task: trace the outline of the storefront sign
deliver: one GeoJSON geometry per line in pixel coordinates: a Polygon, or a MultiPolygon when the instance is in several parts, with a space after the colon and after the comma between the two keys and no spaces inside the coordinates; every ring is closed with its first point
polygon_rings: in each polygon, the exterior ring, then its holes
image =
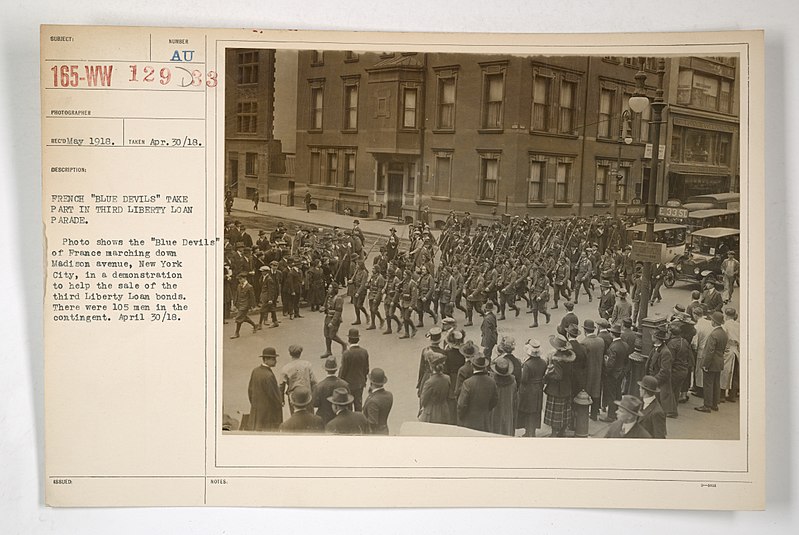
{"type": "MultiPolygon", "coordinates": [[[[652,144],[647,142],[645,149],[644,158],[652,158],[652,144]]],[[[658,158],[662,160],[665,158],[665,145],[659,145],[658,158]]]]}

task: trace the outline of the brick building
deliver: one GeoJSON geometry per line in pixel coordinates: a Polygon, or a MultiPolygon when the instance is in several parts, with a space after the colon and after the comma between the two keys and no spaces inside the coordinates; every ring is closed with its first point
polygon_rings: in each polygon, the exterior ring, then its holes
{"type": "MultiPolygon", "coordinates": [[[[647,193],[649,177],[649,110],[623,121],[639,67],[638,58],[586,56],[558,57],[501,56],[439,53],[389,53],[305,50],[298,53],[297,96],[297,154],[295,175],[291,181],[271,178],[266,187],[291,197],[310,191],[318,208],[414,220],[422,206],[429,206],[433,221],[442,221],[450,210],[471,212],[476,219],[487,219],[501,213],[553,215],[608,213],[647,193]]],[[[705,190],[728,191],[736,185],[738,129],[735,62],[727,58],[667,58],[663,85],[669,106],[661,139],[666,155],[658,203],[672,197],[682,199],[705,190]]],[[[655,87],[654,60],[645,60],[647,96],[653,97],[655,87]]]]}

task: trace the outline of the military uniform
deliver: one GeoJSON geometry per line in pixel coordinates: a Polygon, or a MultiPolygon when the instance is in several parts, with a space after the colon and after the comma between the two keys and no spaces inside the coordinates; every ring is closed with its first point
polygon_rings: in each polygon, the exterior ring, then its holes
{"type": "Polygon", "coordinates": [[[372,330],[376,328],[375,323],[376,316],[380,321],[380,327],[383,328],[384,320],[379,311],[379,307],[383,296],[383,292],[386,286],[386,280],[382,275],[380,271],[376,269],[373,273],[368,284],[368,292],[370,315],[370,324],[367,330],[372,330]]]}

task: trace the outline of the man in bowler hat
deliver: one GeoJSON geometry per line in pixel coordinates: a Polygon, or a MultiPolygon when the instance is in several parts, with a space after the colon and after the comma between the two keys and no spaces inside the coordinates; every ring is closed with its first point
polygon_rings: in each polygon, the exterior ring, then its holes
{"type": "Polygon", "coordinates": [[[303,433],[324,432],[324,424],[321,418],[312,412],[313,397],[309,388],[304,386],[298,386],[290,393],[290,403],[294,408],[294,412],[291,417],[280,425],[279,432],[292,433],[303,433]]]}
{"type": "Polygon", "coordinates": [[[349,348],[344,351],[342,358],[342,362],[339,377],[348,383],[351,394],[354,398],[355,411],[361,411],[362,407],[362,402],[363,390],[366,385],[366,379],[370,369],[368,351],[359,345],[359,330],[356,328],[350,328],[348,335],[349,348]]]}
{"type": "Polygon", "coordinates": [[[362,413],[358,412],[353,412],[351,409],[354,398],[349,392],[347,388],[338,388],[327,398],[337,415],[324,427],[326,432],[334,434],[354,434],[356,435],[368,433],[368,422],[362,413]]]}
{"type": "Polygon", "coordinates": [[[283,419],[282,413],[283,397],[272,369],[275,367],[278,355],[274,347],[266,347],[260,356],[263,363],[252,371],[248,389],[248,395],[251,406],[246,429],[257,431],[270,431],[277,430],[283,419]]]}

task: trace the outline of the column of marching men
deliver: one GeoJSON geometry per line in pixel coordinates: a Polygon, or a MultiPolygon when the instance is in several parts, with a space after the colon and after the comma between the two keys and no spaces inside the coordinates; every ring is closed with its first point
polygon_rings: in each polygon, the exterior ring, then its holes
{"type": "MultiPolygon", "coordinates": [[[[564,219],[517,217],[490,225],[473,225],[468,211],[462,218],[451,212],[437,241],[426,222],[407,227],[408,237],[394,230],[368,248],[357,219],[350,230],[298,229],[292,236],[282,223],[269,234],[261,230],[255,244],[239,221],[226,224],[224,318],[236,320],[235,339],[246,322],[257,332],[265,323],[276,329],[284,319],[300,319],[300,301],[322,316],[326,378],[317,382],[308,363],[296,355],[301,346],[288,348],[293,359],[274,374],[278,353],[273,347],[264,349],[263,364],[253,371],[249,392],[252,409],[244,428],[259,430],[317,431],[388,434],[386,422],[393,401],[383,369],[369,369],[368,352],[359,346],[360,332],[353,326],[344,342],[339,332],[345,309],[344,287],[355,315],[352,325],[413,338],[428,316],[435,326],[426,332],[431,344],[421,353],[417,389],[420,420],[509,435],[535,436],[543,420],[552,430],[552,436],[567,436],[574,428],[574,397],[584,390],[591,398],[590,419],[609,422],[607,436],[666,436],[666,419],[678,417],[678,403],[687,401],[689,391],[705,400],[699,412],[717,411],[720,402],[736,400],[739,338],[736,310],[724,307],[723,282],[710,280],[685,307],[678,304],[654,335],[654,347],[648,359],[640,359],[639,311],[641,275],[625,242],[625,220],[599,216],[564,219]],[[497,322],[518,318],[523,310],[532,316],[531,329],[552,321],[552,311],[562,306],[565,311],[545,351],[533,337],[522,346],[520,361],[513,337],[498,337],[497,322]],[[580,321],[572,309],[581,297],[597,301],[597,316],[580,321]],[[480,340],[468,340],[454,317],[456,309],[463,314],[465,328],[480,322],[480,340]],[[646,360],[646,376],[632,385],[631,372],[635,359],[646,360]],[[283,404],[288,401],[292,417],[281,425],[283,404]],[[342,348],[341,367],[333,356],[333,341],[342,348]],[[379,243],[379,252],[366,267],[368,257],[379,243]],[[370,393],[362,402],[364,387],[370,393]],[[257,311],[258,322],[249,316],[257,311]]],[[[651,305],[659,302],[662,269],[653,269],[651,305]]]]}

